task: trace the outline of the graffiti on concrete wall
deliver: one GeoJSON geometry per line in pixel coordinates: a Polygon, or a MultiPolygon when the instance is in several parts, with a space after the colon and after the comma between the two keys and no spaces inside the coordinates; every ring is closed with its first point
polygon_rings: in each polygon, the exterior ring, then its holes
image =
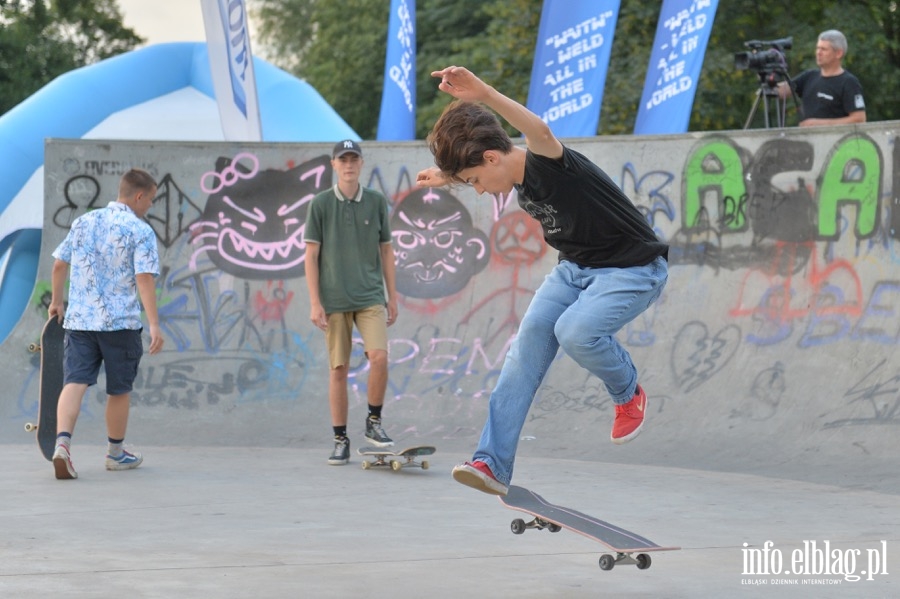
{"type": "MultiPolygon", "coordinates": [[[[895,136],[875,139],[870,131],[855,131],[823,142],[821,136],[780,135],[769,138],[718,135],[678,141],[678,153],[666,150],[667,141],[621,143],[609,151],[606,139],[577,146],[612,174],[661,238],[670,244],[670,286],[658,304],[620,333],[623,342],[634,353],[665,348],[669,361],[650,364],[662,396],[690,396],[741,371],[742,401],[734,403],[730,417],[764,421],[783,407],[791,379],[792,361],[775,358],[747,369],[746,358],[767,350],[814,352],[853,345],[852,354],[896,345],[900,336],[900,277],[898,273],[900,155],[895,136]]],[[[296,400],[311,384],[323,388],[326,366],[322,333],[309,324],[302,238],[309,200],[333,182],[328,156],[293,146],[236,148],[210,145],[198,150],[156,145],[153,156],[142,155],[139,147],[128,148],[160,181],[159,195],[148,217],[159,239],[164,269],[157,281],[161,321],[168,343],[160,359],[142,368],[134,393],[144,406],[213,411],[229,403],[296,400]]],[[[452,398],[458,415],[482,410],[527,303],[557,257],[543,242],[539,225],[518,207],[515,194],[477,197],[469,188],[415,189],[408,174],[427,164],[428,154],[408,150],[416,158],[400,162],[394,152],[376,150],[367,156],[368,183],[389,197],[401,316],[391,331],[389,399],[426,418],[437,417],[430,397],[452,398]]],[[[51,216],[57,243],[76,216],[109,202],[126,159],[113,160],[106,149],[81,140],[79,163],[61,145],[55,158],[58,204],[51,216]]],[[[547,381],[531,418],[539,420],[557,411],[572,411],[605,418],[611,410],[605,389],[560,354],[555,376],[547,381]]],[[[828,426],[899,420],[895,385],[900,373],[884,361],[859,380],[845,381],[847,414],[829,414],[828,426]],[[893,403],[878,400],[893,391],[893,403]]],[[[350,377],[354,402],[365,402],[367,366],[360,344],[355,344],[350,377]]],[[[35,297],[35,311],[46,310],[46,301],[35,297]]]]}
{"type": "Polygon", "coordinates": [[[457,198],[447,191],[429,188],[415,190],[407,194],[395,208],[391,217],[392,241],[395,247],[397,287],[398,293],[411,298],[436,298],[450,296],[463,289],[474,275],[483,270],[490,260],[490,250],[485,233],[475,227],[469,212],[457,198]]]}
{"type": "Polygon", "coordinates": [[[196,251],[192,258],[194,264],[200,255],[206,254],[218,268],[232,275],[248,279],[289,279],[301,277],[304,272],[305,247],[303,240],[308,205],[316,194],[331,186],[332,172],[328,157],[320,157],[286,170],[274,169],[260,170],[258,158],[247,151],[230,158],[218,158],[214,170],[200,175],[201,190],[208,195],[202,217],[190,226],[196,251]]]}

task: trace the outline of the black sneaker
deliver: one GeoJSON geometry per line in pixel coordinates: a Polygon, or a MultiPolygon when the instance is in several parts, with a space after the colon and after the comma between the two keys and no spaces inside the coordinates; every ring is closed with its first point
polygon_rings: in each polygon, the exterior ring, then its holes
{"type": "Polygon", "coordinates": [[[366,427],[365,438],[375,446],[381,448],[394,446],[393,440],[387,436],[382,426],[380,418],[376,418],[369,416],[366,420],[366,427]]]}
{"type": "Polygon", "coordinates": [[[349,462],[350,448],[349,438],[344,437],[334,437],[335,446],[333,452],[328,460],[328,465],[344,465],[349,462]]]}

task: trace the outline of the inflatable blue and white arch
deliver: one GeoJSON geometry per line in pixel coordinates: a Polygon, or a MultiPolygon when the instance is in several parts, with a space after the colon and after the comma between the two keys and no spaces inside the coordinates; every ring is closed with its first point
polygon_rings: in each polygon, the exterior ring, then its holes
{"type": "MultiPolygon", "coordinates": [[[[45,138],[126,139],[204,141],[224,141],[224,136],[216,103],[205,41],[154,45],[130,52],[63,74],[0,118],[0,344],[7,337],[26,307],[35,282],[40,250],[40,233],[43,223],[43,159],[45,138]]],[[[254,67],[264,142],[326,142],[359,137],[311,85],[254,56],[254,67]]]]}

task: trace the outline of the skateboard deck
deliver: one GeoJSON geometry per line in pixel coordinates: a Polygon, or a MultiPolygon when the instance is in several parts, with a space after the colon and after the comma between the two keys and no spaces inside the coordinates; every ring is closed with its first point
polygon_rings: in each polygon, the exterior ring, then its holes
{"type": "Polygon", "coordinates": [[[421,456],[425,456],[434,454],[436,450],[434,446],[416,446],[407,448],[400,451],[391,451],[387,449],[368,446],[357,448],[358,454],[362,456],[372,456],[374,460],[363,460],[362,464],[362,468],[367,470],[373,467],[386,466],[390,466],[393,471],[398,471],[407,466],[417,466],[423,469],[429,469],[429,462],[426,460],[420,460],[415,459],[421,456]]]}
{"type": "Polygon", "coordinates": [[[51,460],[55,448],[57,429],[57,407],[59,398],[63,385],[64,374],[63,369],[63,344],[65,331],[55,316],[51,318],[44,324],[41,334],[40,347],[29,346],[29,351],[40,351],[40,374],[38,414],[37,424],[26,423],[25,427],[26,431],[37,431],[36,436],[41,452],[47,460],[51,460]]]}
{"type": "Polygon", "coordinates": [[[599,542],[607,547],[617,555],[603,554],[598,562],[602,570],[610,570],[617,564],[635,565],[640,569],[649,568],[651,563],[649,552],[677,550],[681,547],[663,547],[643,537],[632,532],[572,509],[552,504],[530,490],[513,485],[509,487],[507,496],[497,496],[501,503],[508,508],[524,512],[533,516],[533,520],[527,523],[522,519],[514,519],[511,523],[510,528],[514,534],[522,534],[528,529],[547,529],[554,533],[564,528],[599,542]]]}

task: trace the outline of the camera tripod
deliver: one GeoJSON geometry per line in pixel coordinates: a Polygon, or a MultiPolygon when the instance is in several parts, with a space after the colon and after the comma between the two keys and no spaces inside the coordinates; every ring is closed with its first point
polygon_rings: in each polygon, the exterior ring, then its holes
{"type": "Polygon", "coordinates": [[[760,85],[756,93],[756,97],[743,127],[745,129],[749,128],[760,105],[763,105],[764,126],[768,129],[773,126],[780,128],[785,127],[787,104],[787,99],[781,97],[778,90],[779,80],[787,81],[790,93],[794,100],[795,104],[799,104],[793,90],[793,86],[789,76],[783,71],[759,72],[760,85]]]}

